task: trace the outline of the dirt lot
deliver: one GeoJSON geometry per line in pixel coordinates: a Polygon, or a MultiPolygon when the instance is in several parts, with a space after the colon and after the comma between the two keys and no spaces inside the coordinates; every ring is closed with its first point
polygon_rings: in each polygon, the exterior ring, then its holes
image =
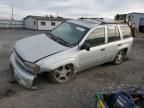
{"type": "Polygon", "coordinates": [[[110,91],[114,89],[118,89],[130,87],[135,86],[139,86],[143,81],[144,83],[144,35],[142,34],[138,35],[134,40],[134,43],[132,47],[132,50],[127,59],[120,65],[115,66],[109,63],[89,69],[76,75],[73,81],[63,84],[58,85],[52,84],[47,80],[47,77],[43,76],[42,76],[38,79],[38,83],[37,83],[40,88],[39,90],[28,90],[20,86],[19,84],[15,83],[10,83],[9,81],[11,77],[11,72],[9,69],[9,57],[15,42],[20,39],[29,36],[41,33],[43,31],[37,32],[39,31],[23,30],[15,30],[9,29],[11,30],[0,30],[0,108],[94,108],[94,95],[96,91],[110,91]]]}

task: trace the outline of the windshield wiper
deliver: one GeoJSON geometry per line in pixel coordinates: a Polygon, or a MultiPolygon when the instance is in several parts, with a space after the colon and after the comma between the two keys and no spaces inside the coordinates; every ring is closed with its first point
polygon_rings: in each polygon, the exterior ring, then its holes
{"type": "Polygon", "coordinates": [[[66,45],[67,46],[72,47],[73,45],[67,42],[62,39],[57,37],[58,41],[61,43],[66,45]]]}
{"type": "Polygon", "coordinates": [[[63,45],[70,47],[74,46],[73,45],[67,42],[60,38],[56,36],[51,33],[46,33],[48,34],[48,38],[49,37],[55,41],[63,45]]]}
{"type": "Polygon", "coordinates": [[[47,36],[56,41],[57,41],[57,39],[54,35],[50,33],[45,33],[48,34],[47,36]]]}

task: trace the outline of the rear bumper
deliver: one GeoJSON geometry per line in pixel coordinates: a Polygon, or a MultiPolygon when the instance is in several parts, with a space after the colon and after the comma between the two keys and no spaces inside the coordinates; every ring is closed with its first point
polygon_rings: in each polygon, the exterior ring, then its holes
{"type": "Polygon", "coordinates": [[[10,61],[11,67],[14,74],[15,79],[17,80],[19,84],[27,88],[32,88],[33,82],[36,76],[31,74],[22,68],[17,62],[15,58],[14,52],[12,55],[11,53],[10,61]]]}

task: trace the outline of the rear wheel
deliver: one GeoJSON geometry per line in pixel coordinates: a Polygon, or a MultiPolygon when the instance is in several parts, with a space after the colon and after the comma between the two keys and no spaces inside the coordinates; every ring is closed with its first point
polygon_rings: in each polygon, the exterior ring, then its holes
{"type": "Polygon", "coordinates": [[[68,81],[72,78],[74,70],[73,66],[71,65],[66,65],[62,66],[49,73],[49,78],[51,82],[56,83],[63,83],[68,81]]]}
{"type": "Polygon", "coordinates": [[[123,60],[125,55],[125,51],[123,50],[119,51],[119,52],[116,56],[113,62],[113,63],[117,65],[122,63],[123,60]]]}

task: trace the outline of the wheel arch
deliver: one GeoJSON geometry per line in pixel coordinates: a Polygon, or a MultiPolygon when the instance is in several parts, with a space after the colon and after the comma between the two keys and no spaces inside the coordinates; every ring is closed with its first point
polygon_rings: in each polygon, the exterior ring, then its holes
{"type": "Polygon", "coordinates": [[[125,48],[121,50],[124,50],[125,54],[125,56],[128,52],[128,48],[125,48]]]}
{"type": "Polygon", "coordinates": [[[123,47],[119,48],[117,52],[113,58],[112,57],[112,61],[113,61],[118,53],[122,50],[124,50],[125,54],[125,56],[128,52],[129,51],[128,46],[123,47]]]}
{"type": "Polygon", "coordinates": [[[122,46],[118,48],[118,52],[117,53],[122,50],[124,50],[126,53],[127,54],[129,50],[129,45],[127,44],[123,45],[122,46]]]}
{"type": "Polygon", "coordinates": [[[73,67],[74,71],[74,73],[77,72],[78,66],[78,62],[73,58],[68,58],[70,59],[65,59],[60,61],[56,63],[51,64],[53,65],[46,66],[48,67],[48,71],[46,72],[52,71],[57,68],[61,66],[67,65],[71,65],[73,67]]]}

